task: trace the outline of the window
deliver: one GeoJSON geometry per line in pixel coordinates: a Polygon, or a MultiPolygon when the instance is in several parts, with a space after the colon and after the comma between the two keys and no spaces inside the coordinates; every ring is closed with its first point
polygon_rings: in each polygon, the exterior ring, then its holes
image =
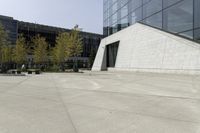
{"type": "Polygon", "coordinates": [[[145,19],[144,22],[145,23],[154,27],[161,28],[162,28],[162,12],[158,13],[152,16],[145,19]]]}
{"type": "Polygon", "coordinates": [[[165,10],[164,11],[164,16],[163,25],[165,30],[173,32],[181,32],[189,30],[193,28],[193,1],[191,0],[185,0],[165,10]]]}
{"type": "Polygon", "coordinates": [[[194,32],[194,39],[199,41],[200,43],[200,27],[199,29],[195,29],[194,32]]]}
{"type": "Polygon", "coordinates": [[[131,18],[129,18],[130,22],[129,20],[130,24],[133,24],[141,20],[142,20],[142,8],[140,8],[130,13],[129,17],[131,18]]]}
{"type": "Polygon", "coordinates": [[[188,31],[180,33],[178,34],[184,36],[188,38],[193,39],[193,30],[189,30],[191,31],[188,31]]]}
{"type": "Polygon", "coordinates": [[[162,10],[162,0],[149,0],[148,3],[147,1],[145,5],[144,3],[143,10],[143,17],[145,18],[152,15],[157,12],[162,10]]]}
{"type": "MultiPolygon", "coordinates": [[[[178,2],[182,1],[184,0],[163,0],[163,4],[164,8],[168,7],[178,2]]],[[[193,0],[191,0],[191,1],[192,1],[193,0]]]]}
{"type": "Polygon", "coordinates": [[[128,16],[125,17],[121,19],[121,24],[120,22],[121,26],[120,25],[121,29],[123,29],[129,26],[128,20],[128,16]]]}
{"type": "Polygon", "coordinates": [[[194,6],[195,4],[194,11],[194,26],[195,28],[199,28],[200,26],[200,0],[194,0],[194,6]]]}
{"type": "Polygon", "coordinates": [[[142,0],[131,0],[129,3],[130,12],[131,12],[142,6],[142,0]]]}
{"type": "Polygon", "coordinates": [[[112,17],[112,24],[118,23],[117,22],[117,13],[115,13],[112,17]]]}
{"type": "Polygon", "coordinates": [[[120,13],[121,11],[121,16],[120,14],[121,18],[122,18],[128,15],[128,5],[125,5],[122,9],[121,7],[120,13]]]}
{"type": "Polygon", "coordinates": [[[127,27],[130,25],[134,24],[139,21],[143,21],[142,22],[151,26],[159,28],[166,31],[178,34],[184,36],[188,38],[200,40],[200,0],[104,0],[104,29],[105,33],[109,35],[127,27]]]}

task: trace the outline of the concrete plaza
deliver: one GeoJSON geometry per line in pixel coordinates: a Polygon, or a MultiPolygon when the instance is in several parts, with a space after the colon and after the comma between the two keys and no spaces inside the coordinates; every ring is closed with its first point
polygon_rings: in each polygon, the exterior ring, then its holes
{"type": "Polygon", "coordinates": [[[75,74],[71,73],[65,74],[47,74],[18,77],[0,76],[0,133],[200,133],[200,76],[194,75],[185,75],[163,74],[147,73],[125,72],[86,72],[82,74],[75,74]]]}

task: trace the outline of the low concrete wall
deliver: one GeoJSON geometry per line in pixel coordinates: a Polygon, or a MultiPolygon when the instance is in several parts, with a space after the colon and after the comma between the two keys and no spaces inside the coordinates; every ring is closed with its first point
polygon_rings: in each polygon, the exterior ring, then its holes
{"type": "Polygon", "coordinates": [[[180,73],[199,73],[200,69],[200,44],[196,43],[180,37],[175,36],[171,34],[158,30],[154,28],[137,23],[136,24],[125,29],[102,40],[92,69],[94,71],[98,71],[106,69],[105,50],[105,46],[117,41],[120,41],[115,67],[115,70],[141,71],[159,72],[180,73]]]}

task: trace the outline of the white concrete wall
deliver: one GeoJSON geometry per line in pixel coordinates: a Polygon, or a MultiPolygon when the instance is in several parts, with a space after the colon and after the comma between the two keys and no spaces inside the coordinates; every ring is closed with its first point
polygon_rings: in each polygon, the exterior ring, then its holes
{"type": "Polygon", "coordinates": [[[139,71],[160,72],[193,73],[197,73],[200,69],[200,44],[190,41],[156,29],[154,28],[137,23],[137,24],[131,26],[108,37],[102,40],[92,69],[94,71],[98,71],[102,70],[106,68],[106,62],[104,58],[105,56],[105,46],[109,44],[113,43],[117,41],[120,41],[116,63],[115,68],[110,70],[118,70],[139,71]]]}

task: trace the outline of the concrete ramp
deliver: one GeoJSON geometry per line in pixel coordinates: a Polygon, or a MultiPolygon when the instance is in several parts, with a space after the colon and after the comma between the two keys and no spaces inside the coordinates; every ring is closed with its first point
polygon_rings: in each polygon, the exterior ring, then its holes
{"type": "Polygon", "coordinates": [[[106,46],[115,42],[119,41],[118,53],[116,59],[115,68],[108,68],[108,70],[131,71],[137,71],[156,72],[179,73],[195,73],[195,74],[200,72],[200,44],[191,41],[157,29],[138,23],[137,23],[102,40],[93,66],[92,70],[95,71],[107,70],[106,51],[106,46]]]}

